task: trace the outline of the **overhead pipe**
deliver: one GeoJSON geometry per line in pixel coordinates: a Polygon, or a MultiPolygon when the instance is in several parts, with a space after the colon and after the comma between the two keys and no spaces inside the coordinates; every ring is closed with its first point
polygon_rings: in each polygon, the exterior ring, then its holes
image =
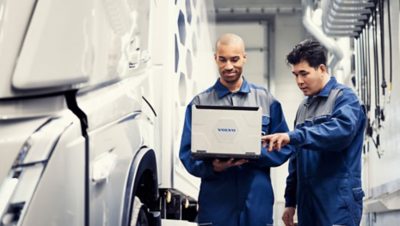
{"type": "Polygon", "coordinates": [[[371,7],[374,3],[370,2],[370,0],[357,1],[341,0],[334,0],[332,1],[322,0],[323,15],[322,22],[323,31],[328,35],[341,36],[349,36],[354,37],[358,36],[361,31],[365,25],[365,21],[367,21],[372,11],[371,7]],[[342,23],[348,23],[345,25],[342,23]]]}
{"type": "Polygon", "coordinates": [[[314,36],[321,44],[327,48],[327,50],[333,53],[333,57],[331,61],[327,66],[331,68],[332,71],[343,57],[343,52],[335,40],[327,36],[322,30],[322,28],[315,24],[312,20],[312,10],[313,0],[302,0],[303,13],[303,17],[302,21],[304,26],[310,34],[314,36]]]}

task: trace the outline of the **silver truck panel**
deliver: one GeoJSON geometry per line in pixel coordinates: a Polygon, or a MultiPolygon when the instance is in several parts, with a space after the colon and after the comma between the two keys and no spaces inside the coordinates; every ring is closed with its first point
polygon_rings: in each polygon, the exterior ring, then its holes
{"type": "Polygon", "coordinates": [[[0,98],[13,96],[12,87],[10,83],[14,70],[16,60],[19,54],[20,49],[24,39],[25,33],[30,21],[30,17],[36,0],[19,1],[7,0],[0,2],[0,7],[2,10],[0,21],[0,38],[1,36],[0,46],[0,98]]]}
{"type": "MultiPolygon", "coordinates": [[[[76,208],[78,205],[71,206],[70,203],[78,202],[83,203],[83,198],[78,198],[84,195],[80,192],[70,192],[83,190],[83,170],[84,164],[80,163],[79,159],[83,159],[84,153],[84,141],[81,133],[79,120],[68,109],[56,115],[51,121],[51,117],[40,119],[20,120],[26,123],[21,123],[21,128],[28,129],[27,125],[32,124],[31,129],[27,133],[23,142],[19,141],[19,148],[11,163],[13,167],[8,167],[7,179],[2,180],[3,184],[13,178],[17,181],[13,192],[8,192],[9,197],[4,209],[2,219],[5,225],[11,224],[24,225],[26,219],[28,223],[25,225],[32,225],[31,221],[35,222],[38,217],[45,221],[37,225],[48,225],[48,214],[53,214],[55,218],[67,216],[68,211],[74,210],[72,216],[68,216],[70,221],[77,217],[77,221],[82,221],[83,207],[76,208]],[[70,133],[74,131],[74,139],[70,139],[67,148],[60,138],[65,134],[70,133]],[[37,211],[42,214],[34,215],[33,220],[31,214],[37,211]],[[70,169],[71,163],[78,164],[70,169]],[[62,147],[62,151],[56,150],[62,147]],[[57,200],[62,200],[58,204],[57,200]],[[61,183],[65,180],[66,184],[61,183]],[[56,194],[65,194],[61,196],[56,194]],[[39,195],[40,199],[36,199],[39,195]]],[[[8,121],[9,125],[0,128],[8,133],[8,137],[22,137],[20,131],[17,131],[18,127],[14,127],[15,130],[10,130],[12,121],[8,121]]],[[[60,222],[58,219],[53,221],[60,222]]]]}
{"type": "Polygon", "coordinates": [[[28,99],[6,100],[0,101],[0,120],[7,120],[27,118],[33,118],[42,117],[54,114],[62,110],[66,107],[65,100],[65,96],[51,96],[45,97],[28,99]]]}
{"type": "Polygon", "coordinates": [[[5,121],[0,119],[0,156],[1,154],[0,163],[0,183],[2,182],[10,171],[11,167],[12,166],[25,142],[29,137],[36,130],[47,121],[47,118],[40,118],[33,120],[9,120],[5,121]]]}
{"type": "Polygon", "coordinates": [[[74,0],[70,1],[56,0],[39,0],[36,4],[16,66],[14,74],[12,78],[12,85],[17,89],[25,89],[42,88],[73,85],[82,82],[87,81],[89,69],[92,67],[92,48],[91,38],[92,34],[91,27],[91,6],[90,1],[84,1],[74,0]]]}
{"type": "Polygon", "coordinates": [[[124,203],[125,191],[130,165],[136,151],[139,150],[141,143],[141,137],[138,120],[132,118],[122,122],[108,125],[90,133],[90,146],[92,163],[91,166],[91,188],[90,192],[91,202],[91,225],[105,225],[109,226],[116,225],[121,225],[120,218],[122,214],[124,206],[122,204],[124,203]],[[94,167],[99,157],[103,157],[108,154],[110,161],[115,160],[114,167],[108,169],[107,176],[104,181],[96,182],[93,179],[94,172],[94,167]],[[113,136],[110,134],[118,134],[118,136],[113,136]]]}
{"type": "Polygon", "coordinates": [[[44,164],[36,164],[24,170],[21,174],[18,179],[18,184],[12,198],[10,202],[13,203],[20,203],[29,201],[31,198],[39,181],[44,168],[44,164]]]}
{"type": "MultiPolygon", "coordinates": [[[[52,149],[50,158],[44,164],[45,168],[36,187],[34,194],[26,200],[27,203],[18,225],[24,226],[35,225],[71,225],[84,226],[84,216],[84,181],[84,153],[85,147],[84,139],[81,134],[80,123],[74,115],[67,110],[60,114],[58,120],[50,122],[59,126],[58,131],[62,131],[56,146],[52,149]]],[[[49,125],[41,130],[45,134],[50,135],[54,130],[54,125],[49,125]]],[[[54,140],[48,142],[50,143],[54,141],[54,140]]]]}
{"type": "Polygon", "coordinates": [[[148,122],[148,118],[142,110],[144,105],[141,93],[142,83],[146,82],[148,75],[144,73],[123,81],[118,84],[108,86],[101,89],[78,95],[78,103],[85,112],[88,119],[88,131],[91,166],[90,190],[91,204],[91,225],[121,225],[120,221],[124,206],[125,191],[130,165],[136,153],[144,143],[145,135],[144,128],[148,122]],[[93,176],[98,175],[99,171],[104,174],[102,180],[94,180],[93,176]]]}
{"type": "Polygon", "coordinates": [[[49,119],[48,124],[44,125],[45,129],[42,128],[31,135],[27,142],[31,145],[28,152],[27,151],[26,157],[22,161],[23,164],[28,164],[47,160],[52,152],[64,130],[68,128],[69,125],[60,126],[57,119],[49,119]],[[50,133],[47,131],[53,131],[50,133]]]}

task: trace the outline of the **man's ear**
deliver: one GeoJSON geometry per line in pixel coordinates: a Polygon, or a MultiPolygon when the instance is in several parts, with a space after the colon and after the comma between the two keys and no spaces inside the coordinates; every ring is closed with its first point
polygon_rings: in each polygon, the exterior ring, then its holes
{"type": "Polygon", "coordinates": [[[243,55],[244,63],[247,61],[247,54],[245,52],[243,55]]]}
{"type": "Polygon", "coordinates": [[[322,73],[327,73],[327,68],[325,64],[320,64],[319,66],[319,70],[320,69],[322,73]]]}

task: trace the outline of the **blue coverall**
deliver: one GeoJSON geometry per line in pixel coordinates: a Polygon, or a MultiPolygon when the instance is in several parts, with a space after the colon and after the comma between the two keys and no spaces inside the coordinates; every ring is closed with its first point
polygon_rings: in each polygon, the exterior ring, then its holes
{"type": "Polygon", "coordinates": [[[287,208],[297,206],[299,226],[324,226],[341,225],[352,226],[359,225],[362,213],[362,200],[364,193],[361,187],[361,158],[366,117],[364,109],[354,92],[349,88],[337,83],[336,78],[332,77],[319,94],[306,98],[299,107],[296,118],[295,129],[289,133],[290,143],[295,146],[296,154],[292,155],[289,164],[289,173],[285,195],[287,208]]]}
{"type": "Polygon", "coordinates": [[[216,84],[195,97],[189,105],[186,110],[185,120],[180,149],[180,158],[186,169],[193,175],[201,178],[201,183],[199,197],[199,203],[198,224],[210,223],[214,226],[264,226],[273,224],[272,213],[274,200],[273,191],[270,178],[270,167],[280,165],[286,161],[292,153],[290,147],[284,148],[279,152],[272,152],[268,153],[265,148],[262,148],[262,155],[259,159],[251,161],[240,166],[229,168],[221,172],[214,172],[212,164],[212,160],[198,160],[192,158],[191,153],[191,104],[227,106],[261,106],[263,111],[262,124],[263,133],[268,134],[278,132],[287,132],[288,128],[279,102],[273,98],[271,94],[265,89],[251,84],[244,80],[239,92],[232,93],[217,80],[216,84]]]}

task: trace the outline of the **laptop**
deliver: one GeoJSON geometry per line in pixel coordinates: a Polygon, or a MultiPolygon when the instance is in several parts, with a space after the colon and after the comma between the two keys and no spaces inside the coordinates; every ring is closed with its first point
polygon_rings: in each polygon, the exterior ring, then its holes
{"type": "Polygon", "coordinates": [[[218,106],[200,105],[192,105],[192,131],[191,135],[192,145],[191,149],[193,158],[222,158],[249,159],[258,158],[261,153],[262,112],[261,107],[218,106]]]}

